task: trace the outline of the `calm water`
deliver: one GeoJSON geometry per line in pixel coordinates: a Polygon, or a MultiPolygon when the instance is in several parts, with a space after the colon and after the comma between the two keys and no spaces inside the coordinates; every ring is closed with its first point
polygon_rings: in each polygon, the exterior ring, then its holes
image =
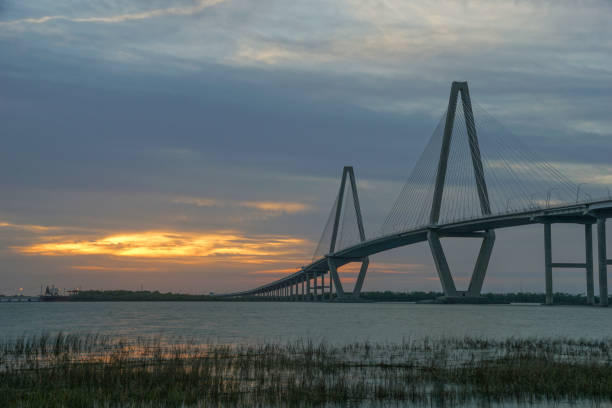
{"type": "Polygon", "coordinates": [[[427,305],[400,303],[350,304],[267,302],[147,302],[61,303],[0,303],[0,338],[47,332],[119,334],[126,337],[159,336],[170,339],[181,337],[204,342],[243,343],[269,341],[286,341],[303,338],[339,344],[359,341],[400,342],[404,339],[428,336],[481,336],[501,338],[509,336],[591,338],[612,337],[612,308],[557,306],[553,307],[513,305],[427,305]]]}

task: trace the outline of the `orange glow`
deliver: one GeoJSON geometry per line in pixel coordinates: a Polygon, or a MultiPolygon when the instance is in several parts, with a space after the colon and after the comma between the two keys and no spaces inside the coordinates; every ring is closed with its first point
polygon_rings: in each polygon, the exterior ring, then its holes
{"type": "Polygon", "coordinates": [[[252,274],[259,275],[289,275],[297,272],[299,270],[295,268],[283,268],[281,269],[275,269],[259,270],[252,272],[252,274]]]}
{"type": "Polygon", "coordinates": [[[264,211],[294,213],[307,211],[311,208],[308,204],[293,202],[243,202],[242,205],[246,207],[253,208],[264,211]]]}
{"type": "Polygon", "coordinates": [[[239,201],[221,200],[214,198],[190,197],[179,197],[173,200],[174,203],[193,205],[200,207],[243,207],[250,208],[265,212],[276,212],[295,213],[308,211],[312,208],[309,204],[298,202],[270,201],[239,201]]]}
{"type": "Polygon", "coordinates": [[[397,263],[378,263],[370,263],[369,272],[367,273],[386,275],[414,275],[424,273],[430,273],[430,268],[426,265],[421,264],[397,263]]]}
{"type": "Polygon", "coordinates": [[[213,198],[209,198],[187,197],[180,197],[173,200],[174,203],[194,205],[198,207],[213,207],[220,206],[224,205],[224,202],[213,198]]]}
{"type": "Polygon", "coordinates": [[[69,268],[72,269],[78,270],[97,271],[156,271],[160,269],[151,267],[126,267],[116,266],[118,267],[111,266],[89,265],[76,265],[69,268]]]}
{"type": "Polygon", "coordinates": [[[40,233],[52,230],[56,230],[60,228],[56,227],[53,227],[37,225],[23,224],[17,224],[6,222],[0,222],[0,228],[8,228],[12,229],[23,230],[31,232],[40,233]]]}
{"type": "Polygon", "coordinates": [[[28,246],[14,248],[22,253],[52,256],[87,255],[108,255],[120,257],[147,258],[177,258],[223,256],[274,257],[298,252],[308,245],[306,240],[284,236],[258,236],[254,238],[249,238],[236,232],[219,232],[203,234],[161,231],[149,231],[147,232],[125,233],[94,239],[83,239],[66,241],[64,237],[57,237],[51,242],[36,243],[28,246]]]}

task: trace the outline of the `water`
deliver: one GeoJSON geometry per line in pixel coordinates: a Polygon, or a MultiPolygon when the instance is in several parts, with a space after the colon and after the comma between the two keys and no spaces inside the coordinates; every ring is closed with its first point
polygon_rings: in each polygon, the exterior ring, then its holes
{"type": "Polygon", "coordinates": [[[322,303],[258,302],[58,302],[54,303],[0,303],[0,338],[62,331],[66,333],[100,333],[132,338],[140,336],[155,336],[170,339],[178,338],[195,340],[199,342],[250,343],[269,341],[284,342],[300,338],[339,344],[367,341],[376,342],[400,342],[404,339],[415,339],[427,336],[482,336],[492,338],[521,337],[540,337],[597,338],[612,337],[612,308],[568,306],[478,305],[438,305],[395,303],[364,303],[344,304],[322,303]]]}

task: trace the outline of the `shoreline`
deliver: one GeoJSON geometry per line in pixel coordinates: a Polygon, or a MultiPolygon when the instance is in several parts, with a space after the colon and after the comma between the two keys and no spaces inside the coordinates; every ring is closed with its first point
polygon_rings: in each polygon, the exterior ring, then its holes
{"type": "MultiPolygon", "coordinates": [[[[183,302],[302,302],[306,300],[295,300],[287,298],[281,298],[271,299],[259,297],[231,298],[225,298],[221,295],[212,294],[206,295],[190,294],[153,291],[138,291],[116,290],[100,291],[88,290],[72,296],[0,296],[0,303],[39,302],[120,302],[124,301],[135,302],[139,301],[158,302],[178,301],[183,302]]],[[[319,299],[314,302],[343,303],[386,303],[390,302],[399,303],[435,304],[481,304],[485,305],[498,304],[545,304],[545,294],[525,292],[513,293],[486,293],[476,299],[444,298],[441,292],[388,292],[362,292],[360,299],[349,299],[341,301],[334,299],[319,299]]],[[[587,305],[586,296],[581,294],[555,293],[553,297],[554,305],[587,305]]],[[[600,301],[596,296],[595,303],[600,301]]]]}

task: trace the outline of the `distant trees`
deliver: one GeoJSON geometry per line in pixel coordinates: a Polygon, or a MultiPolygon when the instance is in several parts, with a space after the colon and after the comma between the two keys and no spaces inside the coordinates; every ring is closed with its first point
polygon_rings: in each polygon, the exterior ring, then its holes
{"type": "MultiPolygon", "coordinates": [[[[386,291],[384,292],[362,292],[362,298],[373,301],[387,301],[400,302],[404,301],[411,302],[433,301],[444,295],[440,292],[422,292],[418,291],[410,292],[396,292],[386,291]]],[[[487,293],[480,295],[483,303],[545,303],[545,293],[517,292],[519,293],[507,293],[503,294],[495,293],[487,293]]],[[[554,304],[562,304],[575,305],[586,304],[586,296],[581,294],[554,293],[554,304]]]]}
{"type": "Polygon", "coordinates": [[[171,292],[163,293],[156,291],[139,291],[117,290],[106,290],[102,291],[96,290],[81,291],[76,295],[71,296],[68,300],[75,301],[209,301],[218,299],[208,295],[199,295],[172,293],[171,292]]]}
{"type": "MultiPolygon", "coordinates": [[[[198,295],[174,293],[162,293],[158,291],[98,290],[87,290],[66,298],[71,301],[266,301],[267,299],[263,297],[239,298],[240,299],[222,298],[204,294],[198,295]]],[[[361,298],[367,301],[380,302],[433,302],[444,295],[440,292],[426,292],[422,291],[400,292],[385,291],[383,292],[361,292],[361,298]]],[[[503,294],[487,293],[481,295],[480,303],[545,303],[545,295],[541,293],[520,292],[503,294]]],[[[554,293],[554,304],[581,305],[586,304],[586,297],[581,294],[554,293]]]]}
{"type": "Polygon", "coordinates": [[[361,295],[363,299],[380,302],[390,301],[399,302],[413,302],[430,300],[434,300],[444,295],[440,292],[424,292],[420,291],[408,292],[399,292],[385,291],[383,292],[362,292],[361,295]]]}

